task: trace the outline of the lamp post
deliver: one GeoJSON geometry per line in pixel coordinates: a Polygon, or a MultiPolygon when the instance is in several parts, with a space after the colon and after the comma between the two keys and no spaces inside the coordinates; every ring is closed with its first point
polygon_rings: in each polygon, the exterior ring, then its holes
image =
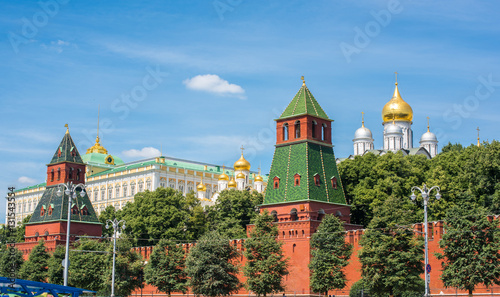
{"type": "Polygon", "coordinates": [[[425,184],[422,189],[416,186],[411,188],[412,193],[410,197],[413,201],[416,199],[415,190],[420,190],[424,203],[424,210],[425,240],[425,265],[424,269],[425,281],[425,291],[424,296],[427,297],[430,295],[429,286],[429,274],[427,269],[429,264],[428,253],[428,226],[427,207],[430,192],[434,189],[436,189],[436,194],[435,196],[438,201],[441,197],[440,192],[440,186],[434,186],[429,189],[425,184]]]}
{"type": "Polygon", "coordinates": [[[68,210],[67,227],[66,246],[64,264],[64,286],[68,286],[68,280],[69,258],[69,246],[70,234],[71,212],[71,204],[73,200],[77,198],[77,189],[79,188],[81,189],[80,194],[81,198],[85,196],[85,185],[81,183],[76,185],[71,182],[63,183],[58,186],[58,190],[55,194],[60,198],[64,193],[60,190],[64,187],[65,188],[64,192],[68,197],[68,210]]]}
{"type": "Polygon", "coordinates": [[[124,231],[125,227],[125,221],[123,220],[118,221],[116,218],[113,220],[107,220],[106,223],[106,229],[110,229],[109,223],[111,223],[114,230],[113,237],[113,263],[112,276],[112,280],[111,297],[115,296],[114,292],[115,276],[115,268],[116,248],[116,238],[117,230],[119,227],[120,223],[122,223],[121,227],[124,231]]]}

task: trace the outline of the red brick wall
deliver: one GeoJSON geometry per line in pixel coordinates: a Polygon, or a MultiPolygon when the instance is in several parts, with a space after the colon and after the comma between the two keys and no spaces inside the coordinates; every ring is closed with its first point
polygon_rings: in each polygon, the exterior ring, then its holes
{"type": "Polygon", "coordinates": [[[81,183],[85,184],[85,176],[86,164],[80,164],[63,162],[56,164],[47,166],[47,187],[50,186],[68,182],[69,181],[73,181],[73,183],[77,184],[81,183]],[[73,172],[71,180],[69,178],[69,174],[70,168],[73,168],[73,172]],[[76,179],[78,169],[80,169],[79,179],[76,179]],[[60,169],[60,177],[58,180],[58,169],[60,169]],[[54,172],[54,177],[52,180],[52,169],[54,172]]]}
{"type": "Polygon", "coordinates": [[[277,145],[287,143],[308,139],[317,141],[329,144],[331,144],[331,122],[327,120],[321,119],[311,116],[298,116],[281,120],[277,120],[276,130],[277,132],[277,145]],[[295,139],[295,122],[300,120],[300,137],[295,139]],[[288,125],[288,140],[283,140],[283,127],[286,122],[288,125]],[[321,140],[321,128],[324,123],[326,125],[325,134],[325,140],[321,140]],[[314,138],[312,135],[312,121],[315,121],[317,123],[316,128],[316,133],[314,138]]]}

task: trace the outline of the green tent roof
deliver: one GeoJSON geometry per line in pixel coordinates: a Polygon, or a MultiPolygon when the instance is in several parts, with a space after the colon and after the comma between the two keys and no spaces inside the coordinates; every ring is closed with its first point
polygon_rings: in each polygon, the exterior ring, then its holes
{"type": "Polygon", "coordinates": [[[282,114],[279,118],[280,119],[303,115],[311,115],[316,117],[325,119],[329,120],[327,115],[318,103],[312,94],[304,83],[282,114]]]}
{"type": "Polygon", "coordinates": [[[63,162],[83,163],[82,159],[68,131],[67,130],[61,142],[53,156],[49,164],[53,164],[63,162]]]}

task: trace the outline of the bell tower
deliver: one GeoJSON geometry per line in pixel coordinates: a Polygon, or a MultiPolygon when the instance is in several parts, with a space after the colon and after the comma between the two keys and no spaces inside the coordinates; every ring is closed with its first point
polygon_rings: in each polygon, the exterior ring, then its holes
{"type": "Polygon", "coordinates": [[[312,293],[309,285],[310,237],[316,230],[325,214],[334,214],[346,223],[346,228],[349,228],[350,218],[350,206],[346,204],[345,197],[333,150],[331,127],[332,120],[327,115],[318,103],[306,85],[302,76],[302,86],[282,114],[276,121],[277,137],[274,154],[263,204],[260,211],[267,209],[274,217],[279,230],[279,240],[284,241],[284,247],[285,255],[291,258],[290,267],[294,267],[285,281],[287,290],[295,291],[299,294],[308,294],[312,293]],[[301,256],[293,255],[299,252],[301,256]]]}

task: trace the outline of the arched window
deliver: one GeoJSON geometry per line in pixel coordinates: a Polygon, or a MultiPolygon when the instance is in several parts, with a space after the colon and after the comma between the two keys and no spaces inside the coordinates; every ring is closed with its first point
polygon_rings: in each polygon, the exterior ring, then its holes
{"type": "Polygon", "coordinates": [[[140,181],[138,185],[139,189],[138,192],[143,192],[143,187],[144,185],[142,181],[140,181]]]}
{"type": "Polygon", "coordinates": [[[81,170],[79,167],[77,170],[76,176],[76,180],[80,180],[81,170]]]}
{"type": "Polygon", "coordinates": [[[316,121],[313,120],[311,124],[312,137],[315,138],[316,138],[316,131],[317,125],[316,121]]]}
{"type": "Polygon", "coordinates": [[[54,181],[54,169],[51,170],[50,179],[52,181],[54,181]]]}
{"type": "Polygon", "coordinates": [[[294,186],[300,186],[300,178],[301,178],[300,174],[296,173],[294,176],[294,186]]]}
{"type": "Polygon", "coordinates": [[[321,140],[324,141],[325,141],[326,137],[326,124],[323,123],[322,125],[321,134],[321,140]]]}
{"type": "Polygon", "coordinates": [[[108,189],[108,199],[112,199],[113,190],[112,186],[109,186],[108,189]]]}
{"type": "Polygon", "coordinates": [[[298,119],[295,123],[295,138],[300,138],[300,122],[298,119]]]}
{"type": "Polygon", "coordinates": [[[314,176],[314,182],[316,186],[320,186],[321,184],[320,178],[319,174],[316,173],[314,176]]]}
{"type": "Polygon", "coordinates": [[[72,166],[69,170],[68,177],[68,179],[73,179],[73,170],[72,166]]]}
{"type": "Polygon", "coordinates": [[[274,188],[274,189],[278,189],[279,187],[280,178],[276,176],[276,177],[273,178],[274,188]]]}
{"type": "Polygon", "coordinates": [[[131,186],[131,196],[134,196],[135,194],[135,183],[132,183],[131,186]]]}
{"type": "Polygon", "coordinates": [[[275,210],[274,209],[271,213],[272,218],[273,216],[273,221],[276,222],[278,221],[277,215],[277,211],[275,210]]]}
{"type": "Polygon", "coordinates": [[[61,169],[59,167],[57,170],[57,180],[60,180],[61,173],[61,169]]]}
{"type": "Polygon", "coordinates": [[[103,186],[101,189],[101,200],[105,200],[105,192],[106,190],[103,186]]]}
{"type": "Polygon", "coordinates": [[[325,213],[323,209],[321,209],[318,211],[318,215],[317,220],[320,221],[322,220],[325,215],[325,213]]]}
{"type": "Polygon", "coordinates": [[[121,185],[117,184],[115,186],[115,198],[119,198],[120,196],[120,186],[121,185]]]}
{"type": "Polygon", "coordinates": [[[184,193],[184,186],[183,185],[179,185],[179,191],[182,193],[184,193]]]}
{"type": "Polygon", "coordinates": [[[94,192],[94,201],[97,201],[99,196],[99,189],[96,189],[94,192]]]}
{"type": "Polygon", "coordinates": [[[289,128],[288,123],[284,123],[283,126],[283,141],[287,141],[289,138],[289,128]]]}
{"type": "Polygon", "coordinates": [[[146,190],[152,191],[150,190],[152,190],[151,185],[151,181],[149,178],[146,182],[146,190]]]}
{"type": "Polygon", "coordinates": [[[334,176],[331,180],[332,186],[333,189],[337,189],[337,178],[335,177],[334,176]]]}
{"type": "Polygon", "coordinates": [[[126,197],[128,194],[128,186],[125,182],[125,184],[123,184],[123,197],[126,197]]]}
{"type": "Polygon", "coordinates": [[[292,208],[290,212],[290,217],[292,221],[296,221],[298,219],[297,210],[298,209],[292,208]]]}

